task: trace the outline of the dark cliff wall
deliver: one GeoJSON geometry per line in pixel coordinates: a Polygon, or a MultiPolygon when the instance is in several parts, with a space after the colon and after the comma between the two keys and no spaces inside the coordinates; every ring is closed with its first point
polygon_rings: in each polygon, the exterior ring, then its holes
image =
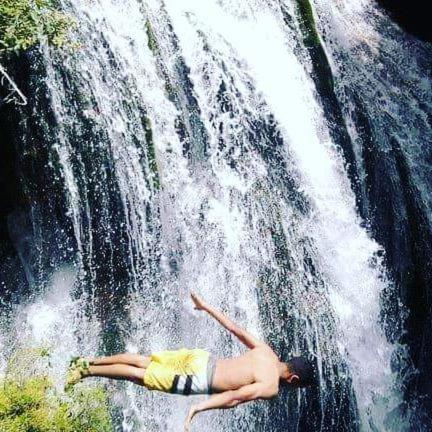
{"type": "Polygon", "coordinates": [[[397,22],[407,31],[413,35],[425,41],[432,42],[432,27],[430,21],[430,14],[424,12],[428,2],[421,0],[414,0],[410,1],[404,0],[377,0],[380,5],[384,7],[397,22]]]}
{"type": "Polygon", "coordinates": [[[432,354],[432,263],[430,258],[432,254],[432,232],[421,196],[399,142],[394,137],[391,141],[391,151],[383,152],[379,144],[372,136],[365,148],[365,164],[367,168],[367,187],[369,203],[368,216],[374,236],[385,249],[386,263],[396,287],[401,303],[395,297],[393,292],[384,293],[387,306],[385,321],[387,333],[390,340],[403,343],[408,347],[409,359],[408,369],[402,367],[401,374],[405,399],[409,404],[411,412],[416,412],[412,419],[412,430],[421,432],[432,429],[432,420],[429,415],[432,411],[432,376],[430,365],[432,354]],[[406,315],[405,328],[400,332],[398,318],[406,315]]]}
{"type": "MultiPolygon", "coordinates": [[[[6,89],[2,86],[2,92],[0,96],[0,306],[9,304],[13,297],[19,293],[26,292],[28,288],[24,270],[10,233],[9,228],[9,223],[10,215],[14,213],[25,201],[22,185],[18,173],[18,162],[17,153],[14,144],[14,135],[17,131],[19,120],[16,109],[14,105],[4,103],[2,96],[6,95],[6,89]]],[[[9,67],[18,60],[14,59],[8,62],[9,67]]]]}
{"type": "Polygon", "coordinates": [[[13,103],[3,103],[0,107],[0,189],[0,276],[3,290],[0,286],[0,295],[3,302],[18,301],[21,295],[37,295],[36,287],[42,288],[46,281],[46,274],[57,267],[60,262],[67,258],[69,244],[66,235],[58,235],[63,232],[70,233],[70,227],[64,221],[65,205],[61,187],[53,167],[49,162],[49,151],[47,131],[42,128],[39,113],[47,111],[47,96],[44,88],[40,83],[40,73],[35,73],[38,62],[38,52],[28,51],[18,56],[13,56],[1,62],[18,86],[28,99],[29,103],[25,106],[20,106],[13,103]]]}

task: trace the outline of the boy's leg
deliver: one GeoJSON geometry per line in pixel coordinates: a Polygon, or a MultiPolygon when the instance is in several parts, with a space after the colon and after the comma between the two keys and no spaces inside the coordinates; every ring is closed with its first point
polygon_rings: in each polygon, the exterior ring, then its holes
{"type": "Polygon", "coordinates": [[[151,361],[150,357],[143,356],[138,354],[127,353],[117,354],[117,355],[95,358],[88,358],[90,365],[99,366],[105,365],[120,364],[131,365],[140,368],[147,368],[151,361]]]}
{"type": "Polygon", "coordinates": [[[91,365],[88,369],[87,373],[82,377],[102,377],[120,380],[124,380],[133,382],[137,384],[143,385],[143,380],[145,372],[145,368],[141,368],[128,365],[124,364],[110,364],[112,365],[96,366],[91,365]]]}

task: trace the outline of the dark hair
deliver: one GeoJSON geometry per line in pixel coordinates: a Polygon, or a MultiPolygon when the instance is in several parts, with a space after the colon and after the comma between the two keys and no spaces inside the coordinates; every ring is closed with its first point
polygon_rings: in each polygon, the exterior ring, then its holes
{"type": "Polygon", "coordinates": [[[313,363],[307,359],[303,357],[292,357],[287,363],[288,369],[289,367],[290,372],[298,376],[299,380],[298,384],[302,387],[307,386],[314,384],[316,380],[315,375],[315,369],[313,363]]]}

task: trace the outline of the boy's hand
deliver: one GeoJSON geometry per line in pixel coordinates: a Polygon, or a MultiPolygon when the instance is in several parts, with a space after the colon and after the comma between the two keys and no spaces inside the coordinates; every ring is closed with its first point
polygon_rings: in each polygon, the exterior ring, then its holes
{"type": "Polygon", "coordinates": [[[190,294],[196,310],[205,310],[207,305],[206,304],[202,298],[195,294],[196,293],[191,292],[190,294]]]}
{"type": "Polygon", "coordinates": [[[189,413],[185,422],[184,431],[185,432],[189,432],[190,430],[191,423],[193,418],[196,413],[195,405],[194,407],[193,405],[190,409],[189,413]]]}

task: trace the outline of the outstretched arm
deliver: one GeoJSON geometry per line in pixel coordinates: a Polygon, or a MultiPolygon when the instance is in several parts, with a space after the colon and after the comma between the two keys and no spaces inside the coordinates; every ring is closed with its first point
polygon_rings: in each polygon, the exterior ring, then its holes
{"type": "Polygon", "coordinates": [[[233,334],[244,344],[251,349],[261,345],[265,345],[265,343],[256,338],[251,334],[237,325],[222,313],[209,305],[201,298],[195,294],[191,292],[191,297],[194,303],[197,310],[202,310],[207,312],[229,331],[233,334]]]}
{"type": "Polygon", "coordinates": [[[265,398],[273,396],[274,394],[269,387],[262,383],[255,383],[243,387],[237,390],[228,391],[211,396],[209,399],[191,407],[185,425],[185,432],[189,432],[190,425],[193,418],[197,413],[214,409],[230,409],[240,404],[260,398],[265,398]]]}

